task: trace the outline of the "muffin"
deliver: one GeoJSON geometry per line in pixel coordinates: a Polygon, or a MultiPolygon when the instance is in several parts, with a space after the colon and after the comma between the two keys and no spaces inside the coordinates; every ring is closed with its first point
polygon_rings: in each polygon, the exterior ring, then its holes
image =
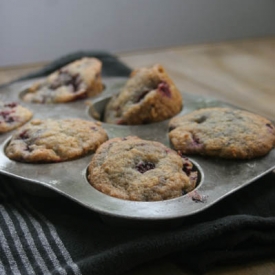
{"type": "Polygon", "coordinates": [[[0,102],[0,133],[4,133],[12,130],[24,124],[32,118],[32,112],[28,109],[14,102],[0,102]]]}
{"type": "Polygon", "coordinates": [[[184,154],[195,154],[231,159],[250,159],[266,155],[273,147],[275,143],[275,128],[269,120],[258,115],[245,111],[227,108],[207,108],[194,111],[186,115],[173,118],[169,124],[169,138],[175,150],[179,150],[184,154]]]}
{"type": "Polygon", "coordinates": [[[181,111],[182,105],[183,103],[181,94],[174,84],[161,65],[156,65],[150,68],[141,68],[132,72],[130,78],[120,92],[111,99],[105,108],[104,121],[111,124],[136,125],[162,121],[172,117],[181,111]]]}
{"type": "Polygon", "coordinates": [[[197,183],[198,175],[190,161],[186,158],[182,157],[169,148],[158,142],[145,140],[132,136],[124,138],[114,138],[102,144],[96,151],[88,168],[88,179],[92,186],[98,190],[108,195],[125,200],[142,201],[157,201],[171,199],[179,197],[194,189],[197,183]]]}
{"type": "Polygon", "coordinates": [[[104,89],[101,81],[101,72],[102,62],[95,58],[83,58],[73,62],[63,67],[59,70],[49,75],[45,81],[34,83],[23,96],[22,99],[27,102],[38,103],[63,103],[77,100],[78,99],[94,96],[101,92],[104,89]]]}
{"type": "Polygon", "coordinates": [[[42,120],[36,119],[22,127],[12,136],[11,140],[7,146],[5,152],[8,157],[13,160],[22,162],[39,163],[59,162],[78,158],[96,150],[98,146],[108,139],[107,134],[100,124],[80,119],[66,119],[58,120],[50,119],[42,120]]]}

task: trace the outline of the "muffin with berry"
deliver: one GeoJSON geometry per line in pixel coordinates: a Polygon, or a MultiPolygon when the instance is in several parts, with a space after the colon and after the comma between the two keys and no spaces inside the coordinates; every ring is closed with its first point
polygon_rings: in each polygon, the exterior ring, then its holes
{"type": "Polygon", "coordinates": [[[188,155],[194,154],[231,159],[250,159],[266,155],[274,146],[275,142],[275,127],[268,119],[246,111],[228,108],[208,108],[197,110],[183,116],[172,118],[169,124],[169,137],[174,149],[188,155]]]}
{"type": "Polygon", "coordinates": [[[98,190],[108,195],[125,200],[142,201],[158,201],[176,198],[181,196],[194,189],[196,185],[198,177],[198,173],[190,161],[186,158],[182,157],[174,151],[158,142],[145,140],[133,136],[122,138],[114,138],[102,144],[95,153],[88,168],[88,179],[92,186],[98,190]]]}
{"type": "Polygon", "coordinates": [[[14,102],[0,102],[0,133],[4,133],[12,130],[24,124],[32,118],[32,112],[28,109],[14,102]]]}
{"type": "Polygon", "coordinates": [[[136,70],[131,74],[130,78],[122,89],[119,94],[113,96],[105,108],[104,121],[113,124],[136,125],[145,124],[162,121],[172,117],[181,111],[183,102],[182,97],[179,91],[164,69],[161,65],[156,65],[149,68],[141,68],[136,70]]]}
{"type": "Polygon", "coordinates": [[[5,153],[10,159],[21,162],[38,163],[46,163],[66,161],[82,157],[93,152],[104,142],[108,139],[106,131],[101,126],[99,122],[95,122],[78,119],[62,119],[58,120],[52,119],[44,119],[46,120],[35,119],[19,129],[12,137],[6,148],[5,153]]]}
{"type": "Polygon", "coordinates": [[[83,58],[73,62],[65,66],[48,76],[45,81],[34,83],[23,96],[23,101],[34,103],[63,103],[77,100],[78,99],[89,97],[96,95],[103,90],[103,85],[101,79],[101,69],[102,65],[101,61],[95,58],[83,58]]]}

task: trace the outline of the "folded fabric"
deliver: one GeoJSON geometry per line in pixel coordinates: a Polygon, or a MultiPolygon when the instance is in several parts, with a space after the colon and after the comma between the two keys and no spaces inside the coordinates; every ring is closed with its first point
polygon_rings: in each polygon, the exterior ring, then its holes
{"type": "MultiPolygon", "coordinates": [[[[268,258],[275,255],[275,173],[270,173],[224,199],[208,209],[197,214],[181,220],[177,227],[165,228],[161,226],[149,229],[143,228],[132,228],[111,226],[103,222],[98,214],[81,206],[66,198],[52,192],[48,196],[45,188],[45,196],[25,192],[23,187],[31,183],[3,175],[0,176],[0,274],[66,274],[119,275],[143,263],[164,257],[174,260],[179,266],[187,267],[198,272],[204,272],[217,265],[232,264],[268,258]]],[[[96,56],[103,61],[103,74],[113,76],[128,76],[131,70],[121,63],[113,56],[105,53],[81,52],[58,60],[45,69],[24,78],[45,75],[70,62],[83,56],[96,56]]]]}

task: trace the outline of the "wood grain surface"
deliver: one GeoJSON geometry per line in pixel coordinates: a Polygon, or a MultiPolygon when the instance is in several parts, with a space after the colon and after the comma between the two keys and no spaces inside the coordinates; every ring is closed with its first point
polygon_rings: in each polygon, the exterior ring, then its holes
{"type": "MultiPolygon", "coordinates": [[[[194,45],[138,52],[124,53],[117,54],[121,60],[133,68],[152,65],[156,63],[162,64],[180,89],[190,93],[206,95],[217,98],[253,112],[263,115],[270,119],[275,120],[275,37],[255,39],[200,45],[194,45]]],[[[206,274],[208,275],[275,275],[275,258],[267,260],[243,265],[218,268],[206,274]]],[[[167,261],[160,260],[144,265],[125,275],[192,275],[193,273],[183,270],[167,260],[167,261]]],[[[0,68],[0,84],[10,81],[44,66],[46,63],[4,68],[0,68]]]]}

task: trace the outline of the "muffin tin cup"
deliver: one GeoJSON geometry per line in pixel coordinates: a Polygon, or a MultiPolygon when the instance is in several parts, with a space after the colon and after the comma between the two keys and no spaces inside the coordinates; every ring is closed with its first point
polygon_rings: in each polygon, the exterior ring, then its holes
{"type": "MultiPolygon", "coordinates": [[[[152,202],[143,202],[123,200],[109,196],[100,192],[90,185],[87,179],[87,168],[93,155],[89,155],[75,160],[57,163],[43,164],[33,164],[16,162],[9,159],[5,154],[5,148],[13,132],[0,135],[0,173],[14,177],[17,184],[33,194],[33,190],[40,191],[39,195],[43,195],[45,188],[50,189],[100,214],[103,221],[112,224],[126,226],[132,225],[143,226],[152,224],[164,226],[176,225],[183,222],[185,217],[201,212],[222,199],[254,181],[275,168],[275,149],[263,157],[251,160],[228,160],[196,156],[188,156],[199,171],[199,182],[194,190],[180,197],[168,200],[152,202]]],[[[26,81],[14,84],[2,90],[0,94],[1,100],[10,101],[15,101],[33,111],[34,117],[42,119],[49,118],[61,119],[66,118],[78,118],[95,121],[95,117],[101,116],[105,106],[112,95],[118,92],[125,82],[125,78],[103,78],[105,89],[102,94],[95,97],[74,102],[61,104],[38,104],[26,103],[21,100],[20,93],[25,91],[28,86],[35,81],[26,81]]],[[[102,121],[102,126],[107,132],[109,139],[116,137],[123,137],[131,135],[135,135],[143,139],[158,141],[171,148],[168,136],[169,119],[161,122],[144,125],[128,126],[107,124],[102,121]]],[[[178,115],[184,114],[200,108],[213,107],[227,107],[231,105],[210,98],[194,95],[182,92],[184,103],[183,109],[178,115]]]]}

